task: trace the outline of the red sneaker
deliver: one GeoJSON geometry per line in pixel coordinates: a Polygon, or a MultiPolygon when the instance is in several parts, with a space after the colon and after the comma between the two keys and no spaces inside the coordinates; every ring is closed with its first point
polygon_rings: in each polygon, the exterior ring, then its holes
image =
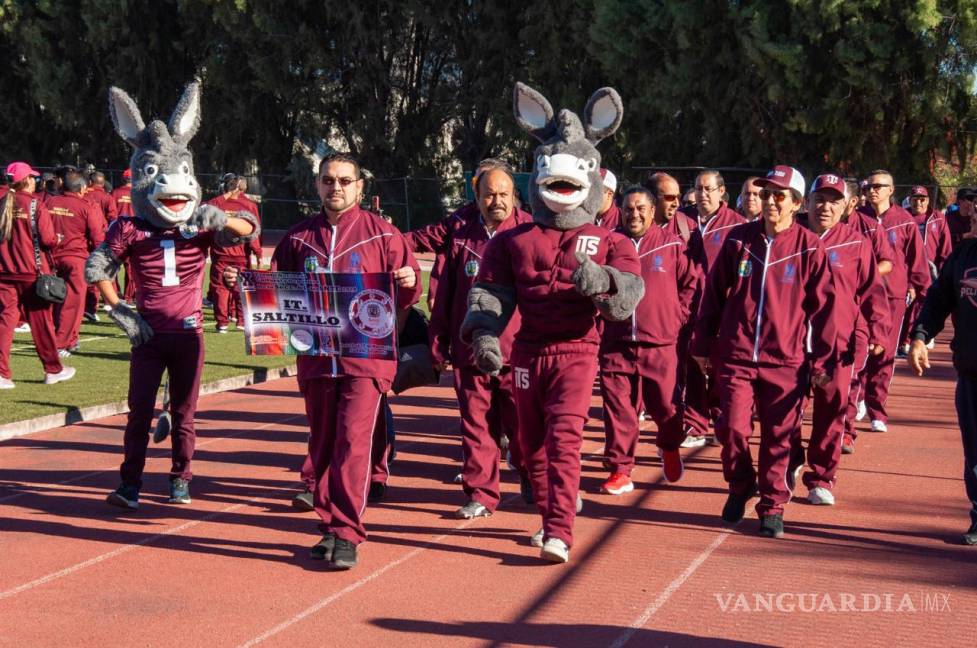
{"type": "Polygon", "coordinates": [[[619,495],[634,491],[634,485],[629,476],[623,473],[614,473],[601,485],[601,492],[613,495],[619,495]]]}
{"type": "Polygon", "coordinates": [[[842,447],[841,450],[842,454],[853,454],[855,449],[854,444],[854,438],[849,434],[845,433],[843,437],[842,447]]]}
{"type": "Polygon", "coordinates": [[[684,473],[684,464],[679,450],[660,450],[660,454],[662,461],[665,480],[669,483],[676,483],[681,480],[684,473]]]}

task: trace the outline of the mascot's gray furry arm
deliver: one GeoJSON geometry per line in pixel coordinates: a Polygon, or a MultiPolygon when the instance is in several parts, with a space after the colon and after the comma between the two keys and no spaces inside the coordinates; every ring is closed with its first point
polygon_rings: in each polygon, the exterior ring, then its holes
{"type": "MultiPolygon", "coordinates": [[[[623,118],[623,107],[619,94],[612,88],[601,88],[592,95],[585,108],[583,123],[575,113],[565,109],[557,114],[543,95],[523,83],[517,83],[514,92],[514,114],[519,125],[542,143],[535,149],[535,164],[529,183],[529,197],[535,221],[545,227],[566,231],[594,222],[603,201],[603,187],[600,172],[600,156],[595,144],[616,132],[623,118]],[[576,188],[571,192],[565,191],[568,186],[576,188]]],[[[474,348],[476,365],[486,373],[497,373],[502,366],[498,340],[516,306],[514,288],[479,282],[470,290],[468,315],[462,325],[462,339],[471,342],[474,348]]],[[[644,282],[640,276],[597,264],[583,253],[575,255],[579,265],[571,276],[577,291],[592,300],[603,317],[617,321],[629,318],[644,293],[644,282]]]]}
{"type": "MultiPolygon", "coordinates": [[[[239,236],[227,229],[228,215],[217,207],[201,204],[200,186],[194,175],[192,157],[187,145],[200,127],[201,92],[199,79],[186,87],[167,124],[157,119],[146,125],[136,104],[122,89],[111,87],[109,93],[109,111],[115,130],[134,150],[129,164],[132,174],[131,200],[135,218],[161,230],[180,228],[190,232],[201,230],[215,231],[214,245],[232,246],[254,239],[260,232],[256,219],[250,214],[242,212],[234,215],[251,223],[255,229],[248,236],[239,236]]],[[[127,335],[135,347],[151,339],[153,331],[138,312],[119,302],[109,315],[127,335]]],[[[121,264],[104,242],[88,258],[85,268],[85,278],[88,283],[114,280],[121,264]]]]}

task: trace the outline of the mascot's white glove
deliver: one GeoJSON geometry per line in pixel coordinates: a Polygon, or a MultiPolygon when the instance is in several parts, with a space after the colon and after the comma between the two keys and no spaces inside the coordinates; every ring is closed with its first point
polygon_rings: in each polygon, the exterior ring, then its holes
{"type": "Polygon", "coordinates": [[[578,292],[584,296],[591,297],[610,291],[610,278],[606,270],[594,262],[585,254],[578,252],[574,255],[579,265],[572,275],[572,280],[578,292]]]}
{"type": "Polygon", "coordinates": [[[123,303],[119,302],[112,309],[109,313],[109,317],[120,327],[130,340],[133,347],[137,347],[148,341],[153,337],[154,333],[153,329],[148,325],[138,312],[133,310],[123,303]]]}
{"type": "Polygon", "coordinates": [[[223,230],[227,223],[227,214],[222,210],[212,205],[203,204],[198,207],[190,218],[187,220],[186,225],[195,227],[202,231],[218,231],[223,230]]]}
{"type": "Polygon", "coordinates": [[[499,340],[496,336],[485,334],[474,336],[472,346],[475,364],[477,368],[488,375],[497,376],[504,365],[499,340]]]}

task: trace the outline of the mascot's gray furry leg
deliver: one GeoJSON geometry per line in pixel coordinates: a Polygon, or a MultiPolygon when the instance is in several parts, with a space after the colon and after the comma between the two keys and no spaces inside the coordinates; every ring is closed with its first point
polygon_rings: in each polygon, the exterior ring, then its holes
{"type": "Polygon", "coordinates": [[[172,425],[171,415],[169,410],[170,404],[170,387],[168,375],[164,387],[162,407],[162,412],[156,423],[153,438],[154,443],[160,443],[168,437],[170,433],[172,425]]]}

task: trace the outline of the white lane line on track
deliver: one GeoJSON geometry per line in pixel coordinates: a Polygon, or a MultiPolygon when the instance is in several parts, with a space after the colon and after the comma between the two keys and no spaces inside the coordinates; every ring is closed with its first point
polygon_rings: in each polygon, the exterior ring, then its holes
{"type": "MultiPolygon", "coordinates": [[[[475,522],[476,518],[467,521],[447,532],[429,541],[424,542],[421,546],[414,549],[403,556],[379,568],[365,577],[332,594],[258,636],[242,644],[237,648],[250,648],[283,631],[325,608],[346,595],[377,579],[384,574],[429,549],[457,531],[463,530],[475,522]]],[[[518,495],[512,495],[501,504],[507,504],[514,500],[518,495]]]]}
{"type": "MultiPolygon", "coordinates": [[[[116,471],[117,467],[96,471],[88,473],[55,483],[56,484],[45,485],[45,488],[52,488],[82,481],[88,478],[110,472],[116,471]]],[[[275,422],[264,424],[260,426],[246,430],[247,432],[261,430],[276,425],[282,425],[305,416],[305,414],[296,414],[275,422]]],[[[195,448],[204,447],[212,443],[226,439],[235,438],[241,435],[244,431],[219,437],[195,444],[195,448]]],[[[0,498],[0,504],[17,499],[26,495],[35,494],[35,491],[24,491],[0,498]]]]}
{"type": "Polygon", "coordinates": [[[636,632],[645,626],[650,619],[695,572],[709,557],[731,534],[731,530],[723,530],[715,540],[692,561],[681,574],[674,579],[627,629],[610,644],[610,648],[621,648],[626,645],[636,632]]]}
{"type": "MultiPolygon", "coordinates": [[[[87,342],[121,337],[121,335],[112,335],[108,336],[98,336],[86,338],[82,338],[77,341],[80,344],[87,342]]],[[[11,347],[11,352],[17,352],[29,350],[33,352],[35,348],[34,344],[25,344],[23,345],[15,345],[11,347]]]]}
{"type": "Polygon", "coordinates": [[[265,494],[240,503],[229,506],[196,519],[129,544],[58,571],[0,593],[0,600],[5,599],[77,572],[99,563],[129,552],[141,546],[149,544],[165,537],[177,534],[188,529],[226,514],[250,505],[259,500],[266,499],[270,496],[265,494]]]}

